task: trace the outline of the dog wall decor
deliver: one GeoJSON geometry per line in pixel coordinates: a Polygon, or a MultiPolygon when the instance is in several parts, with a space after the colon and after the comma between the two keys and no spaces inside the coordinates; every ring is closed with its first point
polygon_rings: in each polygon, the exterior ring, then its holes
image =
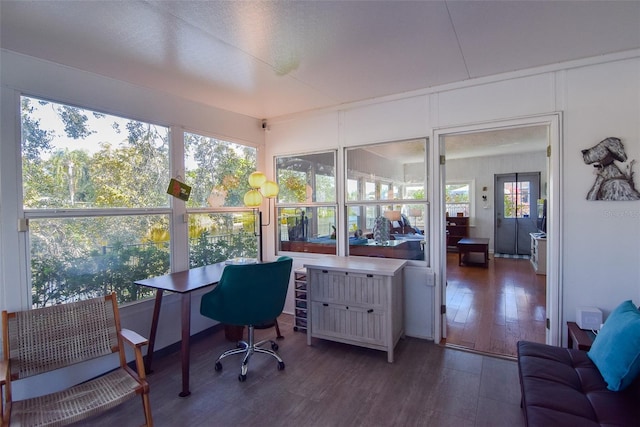
{"type": "Polygon", "coordinates": [[[583,159],[586,164],[592,164],[596,169],[596,178],[592,187],[589,191],[586,197],[587,200],[602,200],[615,201],[640,200],[640,192],[635,189],[633,168],[635,160],[630,161],[626,172],[622,171],[615,162],[625,162],[627,158],[623,145],[620,139],[615,137],[608,137],[601,141],[593,147],[582,150],[583,159]]]}

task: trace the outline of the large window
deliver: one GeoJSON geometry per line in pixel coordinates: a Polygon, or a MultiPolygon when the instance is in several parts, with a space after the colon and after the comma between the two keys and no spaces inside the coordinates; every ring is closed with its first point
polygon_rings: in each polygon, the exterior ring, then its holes
{"type": "Polygon", "coordinates": [[[350,148],[345,150],[346,168],[346,195],[348,246],[348,255],[384,257],[418,260],[428,260],[428,241],[425,234],[428,217],[427,200],[425,196],[426,180],[426,139],[418,139],[350,148]]]}
{"type": "Polygon", "coordinates": [[[278,236],[278,247],[280,251],[324,253],[329,254],[336,254],[336,228],[336,191],[335,168],[335,152],[318,153],[292,156],[276,157],[276,175],[280,190],[277,200],[278,236]]]}
{"type": "MultiPolygon", "coordinates": [[[[21,100],[22,140],[22,177],[24,217],[29,233],[32,299],[34,308],[115,292],[120,303],[135,301],[151,295],[152,291],[133,285],[137,280],[170,272],[172,231],[188,234],[189,256],[189,266],[202,265],[235,256],[255,256],[257,249],[253,216],[250,211],[241,207],[248,174],[256,168],[256,149],[185,132],[184,139],[185,159],[172,159],[179,166],[184,161],[186,177],[176,177],[193,188],[186,206],[188,226],[171,223],[174,210],[184,202],[168,195],[171,156],[169,128],[62,104],[24,96],[21,100]]],[[[187,247],[179,249],[185,258],[187,247]]]]}
{"type": "Polygon", "coordinates": [[[255,148],[191,133],[184,133],[185,149],[185,165],[186,181],[192,188],[190,197],[187,202],[189,243],[189,264],[191,268],[214,263],[237,257],[256,257],[258,251],[255,226],[255,216],[244,208],[243,196],[249,189],[248,176],[256,170],[256,158],[257,152],[255,148]],[[245,211],[238,211],[239,207],[245,211]]]}

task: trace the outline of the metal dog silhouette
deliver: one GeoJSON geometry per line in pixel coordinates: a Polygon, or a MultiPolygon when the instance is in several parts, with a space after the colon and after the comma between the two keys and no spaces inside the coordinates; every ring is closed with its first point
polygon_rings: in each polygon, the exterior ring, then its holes
{"type": "Polygon", "coordinates": [[[640,200],[640,192],[637,191],[634,184],[632,168],[635,161],[631,161],[628,167],[628,173],[623,172],[615,163],[615,161],[624,162],[628,159],[624,150],[624,146],[619,138],[612,137],[608,137],[589,149],[582,150],[583,159],[586,164],[593,164],[597,171],[597,177],[592,187],[589,191],[586,198],[588,200],[608,200],[612,201],[635,200],[640,200]]]}

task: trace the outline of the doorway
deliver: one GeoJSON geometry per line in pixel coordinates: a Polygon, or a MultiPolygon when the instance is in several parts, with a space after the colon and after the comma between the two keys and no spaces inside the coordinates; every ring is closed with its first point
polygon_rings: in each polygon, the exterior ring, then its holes
{"type": "MultiPolygon", "coordinates": [[[[507,356],[515,356],[515,343],[521,339],[548,343],[546,323],[550,315],[547,276],[536,274],[528,259],[497,258],[493,255],[498,250],[513,254],[521,253],[526,255],[530,250],[530,233],[536,232],[537,201],[547,189],[551,171],[547,151],[551,138],[553,119],[548,123],[538,121],[529,126],[522,123],[511,126],[475,126],[470,130],[452,130],[436,133],[440,151],[447,158],[440,170],[440,186],[441,202],[446,208],[444,187],[450,180],[457,181],[474,180],[476,189],[471,202],[476,212],[470,215],[469,237],[491,238],[489,268],[458,266],[457,254],[448,252],[443,244],[440,266],[443,278],[438,297],[445,309],[439,323],[441,330],[437,339],[449,345],[456,341],[455,346],[507,356]],[[506,212],[504,190],[505,185],[512,187],[513,201],[508,200],[506,212]],[[498,222],[500,226],[509,226],[511,231],[506,240],[502,233],[496,234],[498,222]],[[512,172],[532,169],[532,173],[512,172]],[[511,211],[508,205],[513,202],[516,206],[511,211]],[[500,247],[509,240],[508,249],[500,247]],[[506,221],[496,221],[498,211],[501,219],[506,221]],[[527,329],[534,324],[535,330],[527,329]],[[493,313],[482,313],[486,309],[493,313]]],[[[446,223],[446,212],[441,219],[446,223]]]]}
{"type": "Polygon", "coordinates": [[[494,197],[495,203],[494,234],[495,238],[494,253],[508,255],[531,255],[530,233],[537,232],[537,222],[538,218],[537,201],[540,197],[540,180],[541,172],[531,172],[529,173],[495,174],[494,185],[495,193],[494,197]]]}

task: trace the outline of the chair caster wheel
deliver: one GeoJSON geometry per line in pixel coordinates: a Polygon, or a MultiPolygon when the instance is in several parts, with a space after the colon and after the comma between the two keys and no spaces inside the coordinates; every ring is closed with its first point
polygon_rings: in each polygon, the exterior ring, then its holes
{"type": "Polygon", "coordinates": [[[280,371],[285,369],[285,365],[284,362],[278,362],[277,370],[278,369],[280,371]]]}
{"type": "Polygon", "coordinates": [[[271,343],[271,348],[273,351],[277,351],[279,348],[279,346],[274,342],[271,343]]]}
{"type": "Polygon", "coordinates": [[[246,380],[246,375],[244,375],[240,374],[238,377],[239,382],[245,382],[246,380]]]}
{"type": "Polygon", "coordinates": [[[215,363],[214,368],[215,371],[220,371],[222,370],[222,366],[221,361],[220,363],[219,361],[215,363]]]}

